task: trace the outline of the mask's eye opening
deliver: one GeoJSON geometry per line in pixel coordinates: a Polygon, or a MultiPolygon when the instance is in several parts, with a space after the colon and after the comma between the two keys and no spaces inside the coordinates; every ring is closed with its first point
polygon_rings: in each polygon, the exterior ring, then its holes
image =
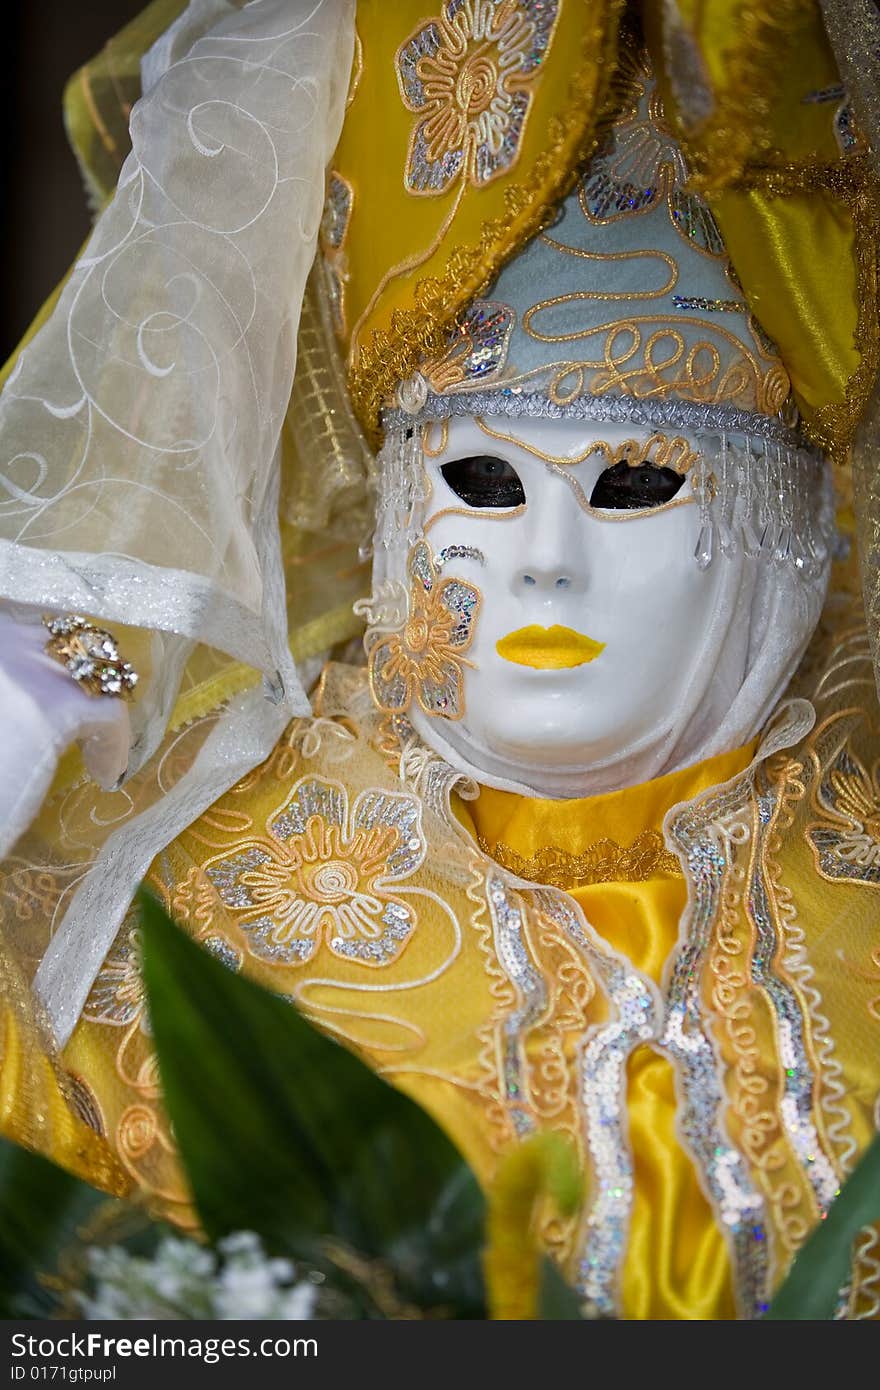
{"type": "Polygon", "coordinates": [[[524,505],[526,499],[522,483],[515,469],[503,459],[488,455],[476,455],[452,461],[442,465],[441,471],[445,481],[456,495],[468,506],[476,509],[489,508],[512,508],[524,505]]]}
{"type": "Polygon", "coordinates": [[[590,498],[590,505],[599,509],[613,510],[628,509],[632,510],[658,507],[672,500],[679,491],[684,481],[684,476],[673,469],[648,462],[633,466],[623,460],[603,470],[597,479],[590,498]]]}

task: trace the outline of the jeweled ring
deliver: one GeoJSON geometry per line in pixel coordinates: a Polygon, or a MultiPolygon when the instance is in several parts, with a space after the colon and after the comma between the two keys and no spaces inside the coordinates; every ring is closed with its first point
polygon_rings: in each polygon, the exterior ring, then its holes
{"type": "Polygon", "coordinates": [[[65,667],[67,671],[89,694],[97,696],[129,697],[138,681],[138,674],[129,663],[122,660],[116,640],[111,633],[97,627],[87,619],[74,614],[56,616],[44,615],[43,622],[51,635],[45,648],[48,655],[65,667]]]}

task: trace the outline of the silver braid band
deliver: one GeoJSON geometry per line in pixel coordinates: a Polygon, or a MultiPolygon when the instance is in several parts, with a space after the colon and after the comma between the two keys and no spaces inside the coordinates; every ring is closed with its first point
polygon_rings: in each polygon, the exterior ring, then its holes
{"type": "Polygon", "coordinates": [[[410,394],[406,399],[409,408],[393,407],[382,412],[383,427],[405,426],[460,416],[505,416],[516,418],[576,419],[637,425],[652,429],[662,427],[713,434],[741,435],[769,441],[819,456],[803,439],[797,430],[780,418],[725,406],[672,399],[637,399],[633,397],[582,395],[560,405],[538,393],[528,393],[517,387],[503,387],[490,390],[478,390],[442,395],[431,392],[410,394]]]}

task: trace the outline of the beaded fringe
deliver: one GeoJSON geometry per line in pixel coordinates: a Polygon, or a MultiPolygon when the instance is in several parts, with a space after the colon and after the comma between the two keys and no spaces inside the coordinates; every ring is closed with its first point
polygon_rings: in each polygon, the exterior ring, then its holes
{"type": "Polygon", "coordinates": [[[823,462],[805,449],[763,439],[732,438],[725,433],[698,441],[701,450],[694,487],[700,506],[700,532],[693,555],[701,571],[710,567],[718,553],[728,557],[741,553],[780,565],[790,565],[810,578],[820,573],[828,558],[828,548],[816,505],[821,496],[823,462]],[[717,460],[713,469],[710,460],[717,460]]]}

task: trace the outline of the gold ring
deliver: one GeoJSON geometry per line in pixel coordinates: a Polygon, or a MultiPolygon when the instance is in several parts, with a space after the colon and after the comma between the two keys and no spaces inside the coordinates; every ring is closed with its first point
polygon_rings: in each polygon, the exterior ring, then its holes
{"type": "Polygon", "coordinates": [[[97,627],[87,619],[74,614],[56,616],[44,615],[42,620],[51,635],[44,648],[48,655],[65,667],[67,671],[90,695],[130,698],[138,679],[137,673],[129,663],[122,660],[116,640],[111,633],[97,627]]]}

